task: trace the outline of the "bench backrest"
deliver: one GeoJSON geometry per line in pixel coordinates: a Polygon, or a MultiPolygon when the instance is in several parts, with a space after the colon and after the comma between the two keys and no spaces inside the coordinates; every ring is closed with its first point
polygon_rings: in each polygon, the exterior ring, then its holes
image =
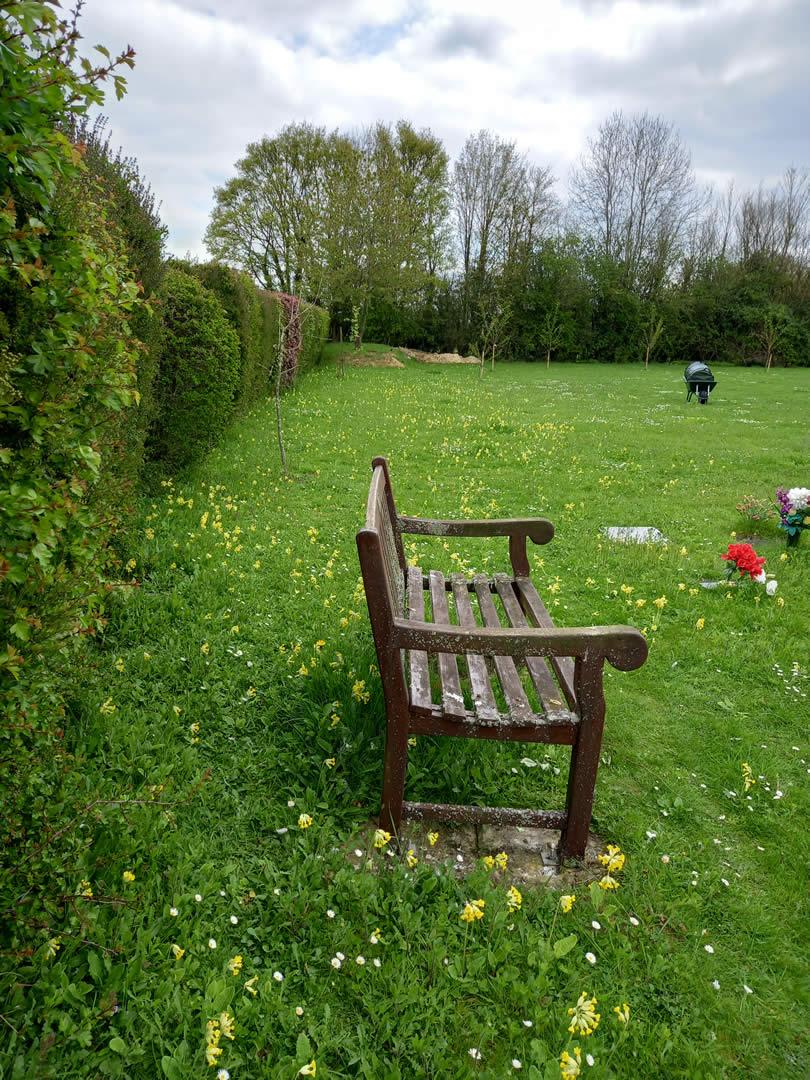
{"type": "Polygon", "coordinates": [[[376,593],[382,588],[391,613],[401,616],[405,615],[405,584],[406,562],[401,538],[397,524],[397,514],[390,485],[387,464],[384,458],[375,458],[373,462],[373,475],[368,499],[365,528],[358,536],[358,547],[367,597],[371,592],[376,593]],[[360,542],[365,533],[365,541],[360,542]]]}

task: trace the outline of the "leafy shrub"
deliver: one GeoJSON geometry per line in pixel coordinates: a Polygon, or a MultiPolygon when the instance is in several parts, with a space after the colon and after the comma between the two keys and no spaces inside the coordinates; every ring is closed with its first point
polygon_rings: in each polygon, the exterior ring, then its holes
{"type": "Polygon", "coordinates": [[[160,293],[163,330],[160,367],[155,386],[157,413],[150,435],[148,446],[151,455],[173,467],[180,467],[191,462],[214,444],[232,415],[240,368],[239,339],[217,297],[192,276],[176,267],[169,267],[160,293]]]}
{"type": "Polygon", "coordinates": [[[325,310],[314,304],[305,303],[301,305],[302,339],[301,350],[299,360],[299,367],[304,370],[319,363],[328,337],[329,325],[329,315],[325,310]]]}
{"type": "Polygon", "coordinates": [[[176,261],[172,263],[193,276],[214,293],[221,304],[229,321],[238,334],[240,347],[240,358],[237,397],[238,404],[248,404],[270,390],[270,373],[272,365],[268,366],[264,351],[262,324],[262,311],[257,290],[248,274],[215,262],[199,263],[188,261],[176,261]]]}

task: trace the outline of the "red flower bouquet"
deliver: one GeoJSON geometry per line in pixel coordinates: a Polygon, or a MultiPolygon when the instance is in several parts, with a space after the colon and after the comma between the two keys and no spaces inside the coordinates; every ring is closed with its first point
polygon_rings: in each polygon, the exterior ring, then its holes
{"type": "Polygon", "coordinates": [[[729,576],[731,576],[734,568],[738,569],[743,577],[749,572],[751,580],[764,581],[765,573],[762,567],[767,562],[765,558],[758,557],[751,545],[747,543],[729,544],[728,553],[720,556],[734,565],[729,567],[729,576]]]}

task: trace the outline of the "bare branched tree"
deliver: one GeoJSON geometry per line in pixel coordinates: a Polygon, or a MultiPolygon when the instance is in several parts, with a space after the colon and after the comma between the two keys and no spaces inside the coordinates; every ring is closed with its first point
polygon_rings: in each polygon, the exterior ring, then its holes
{"type": "Polygon", "coordinates": [[[589,140],[587,152],[572,173],[570,184],[573,210],[583,226],[596,242],[599,251],[621,266],[626,284],[643,295],[654,296],[670,277],[679,258],[690,228],[700,211],[703,200],[697,188],[691,166],[691,157],[673,127],[661,118],[645,114],[628,117],[617,110],[601,125],[597,137],[589,140]]]}
{"type": "Polygon", "coordinates": [[[773,188],[760,187],[757,191],[746,194],[741,201],[735,220],[739,258],[745,263],[757,257],[791,263],[805,267],[810,259],[810,172],[790,166],[785,172],[779,184],[773,188]]]}

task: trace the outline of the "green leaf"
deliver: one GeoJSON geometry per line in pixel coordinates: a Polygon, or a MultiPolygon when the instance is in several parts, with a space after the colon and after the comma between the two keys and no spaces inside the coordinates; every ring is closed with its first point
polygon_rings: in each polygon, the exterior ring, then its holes
{"type": "Polygon", "coordinates": [[[110,1049],[119,1054],[126,1054],[126,1045],[123,1039],[116,1036],[110,1040],[109,1045],[110,1049]]]}
{"type": "Polygon", "coordinates": [[[161,1060],[161,1065],[164,1076],[169,1080],[182,1080],[182,1071],[180,1065],[174,1058],[163,1056],[161,1060]]]}
{"type": "Polygon", "coordinates": [[[577,944],[578,938],[576,934],[572,934],[553,943],[553,950],[555,958],[560,959],[569,953],[577,944]]]}
{"type": "Polygon", "coordinates": [[[308,1061],[311,1057],[311,1045],[307,1035],[303,1032],[301,1032],[298,1037],[296,1045],[296,1059],[303,1061],[308,1061]]]}
{"type": "Polygon", "coordinates": [[[589,886],[589,892],[594,910],[598,912],[602,909],[604,898],[604,891],[602,890],[597,882],[592,882],[589,886]]]}

